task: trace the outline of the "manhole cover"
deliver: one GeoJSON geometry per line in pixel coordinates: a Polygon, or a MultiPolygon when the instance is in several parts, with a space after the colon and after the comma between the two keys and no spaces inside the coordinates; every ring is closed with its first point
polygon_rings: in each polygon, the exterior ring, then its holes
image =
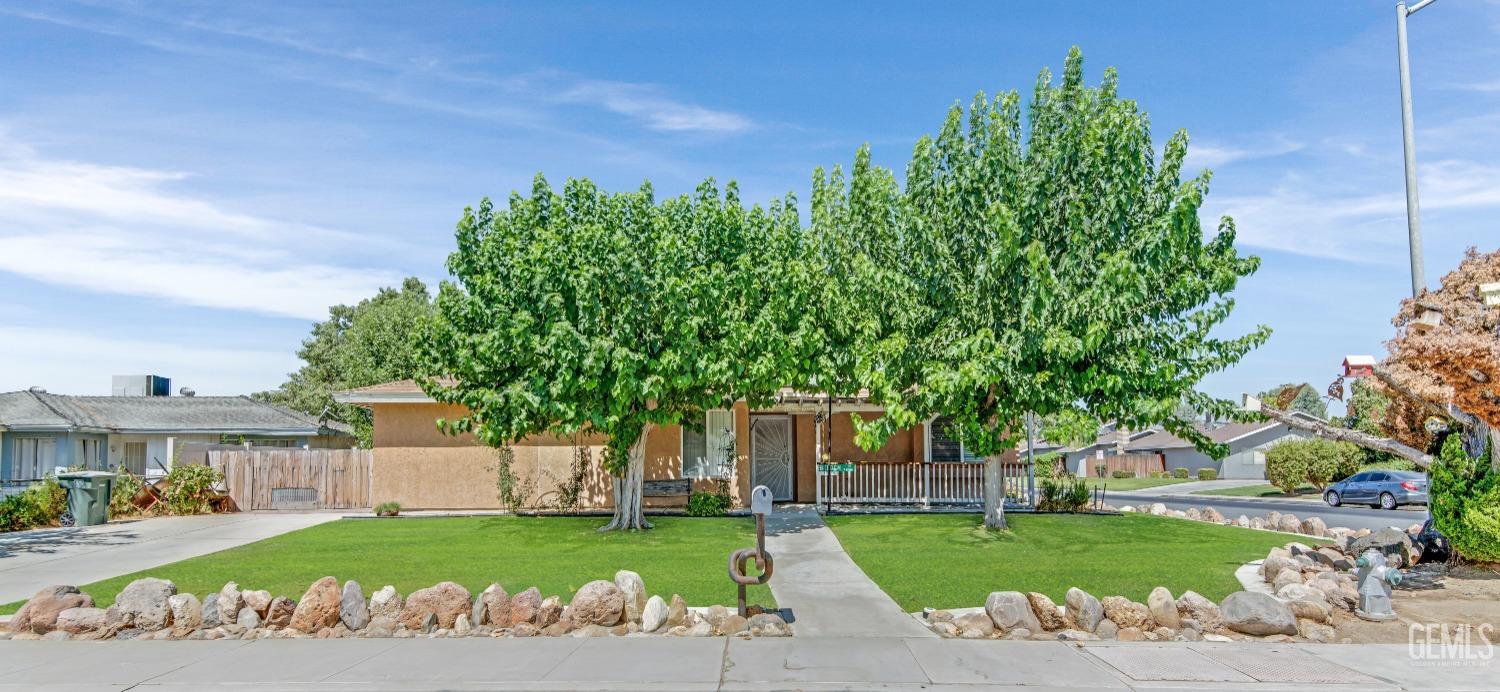
{"type": "Polygon", "coordinates": [[[1089,646],[1086,651],[1104,661],[1129,677],[1141,681],[1241,682],[1255,682],[1255,680],[1229,667],[1220,664],[1191,649],[1183,647],[1155,647],[1135,645],[1131,646],[1089,646]]]}
{"type": "Polygon", "coordinates": [[[1215,650],[1212,654],[1214,659],[1260,681],[1310,684],[1315,683],[1379,683],[1379,680],[1297,650],[1277,648],[1268,650],[1230,649],[1215,650]]]}

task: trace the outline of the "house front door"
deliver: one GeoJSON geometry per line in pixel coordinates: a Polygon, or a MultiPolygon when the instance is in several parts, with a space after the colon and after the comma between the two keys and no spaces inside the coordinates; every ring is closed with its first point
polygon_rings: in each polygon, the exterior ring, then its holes
{"type": "Polygon", "coordinates": [[[771,416],[751,416],[751,447],[752,485],[766,485],[774,499],[780,501],[793,499],[793,478],[791,420],[787,415],[771,416]]]}

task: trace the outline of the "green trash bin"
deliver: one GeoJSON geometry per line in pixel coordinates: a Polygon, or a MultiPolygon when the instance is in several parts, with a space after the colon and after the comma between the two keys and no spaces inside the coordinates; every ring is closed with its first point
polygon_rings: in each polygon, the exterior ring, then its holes
{"type": "Polygon", "coordinates": [[[85,526],[102,524],[108,522],[108,511],[113,482],[118,474],[102,471],[77,471],[57,474],[57,480],[68,492],[68,508],[76,526],[85,526]]]}

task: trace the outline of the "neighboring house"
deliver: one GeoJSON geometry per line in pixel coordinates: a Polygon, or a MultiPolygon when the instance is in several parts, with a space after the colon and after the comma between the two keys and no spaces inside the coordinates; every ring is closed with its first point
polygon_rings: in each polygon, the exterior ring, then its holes
{"type": "MultiPolygon", "coordinates": [[[[1100,426],[1093,442],[1085,445],[1048,449],[1060,453],[1066,464],[1065,468],[1079,477],[1094,476],[1090,462],[1100,457],[1123,453],[1130,442],[1150,435],[1155,431],[1151,429],[1133,431],[1120,428],[1114,423],[1107,423],[1100,426]]],[[[1042,453],[1039,448],[1038,454],[1042,453]]]]}
{"type": "MultiPolygon", "coordinates": [[[[682,505],[686,498],[680,495],[652,496],[652,482],[687,479],[696,490],[713,490],[717,479],[727,479],[735,506],[743,506],[753,485],[766,485],[778,501],[814,502],[818,499],[817,461],[826,445],[831,462],[855,462],[855,470],[842,479],[876,494],[907,497],[920,477],[931,495],[950,488],[957,498],[959,485],[941,483],[944,472],[975,479],[981,464],[958,442],[943,433],[941,424],[925,424],[897,433],[879,450],[867,453],[854,444],[850,412],[870,417],[882,415],[883,409],[860,396],[833,398],[831,413],[828,397],[784,389],[773,407],[752,410],[742,401],[727,409],[708,411],[699,425],[654,427],[647,435],[645,477],[648,484],[647,507],[682,505]]],[[[335,401],[368,407],[373,413],[374,464],[371,482],[373,502],[396,501],[404,508],[443,509],[499,508],[496,484],[496,451],[476,443],[471,435],[451,436],[437,430],[437,418],[455,419],[466,413],[463,408],[434,402],[410,379],[335,393],[335,401]]],[[[567,439],[538,434],[514,445],[513,474],[534,483],[529,504],[544,505],[555,501],[557,487],[570,478],[575,460],[583,460],[583,508],[608,508],[612,503],[609,478],[598,465],[605,440],[596,434],[567,439]]],[[[970,497],[976,485],[970,481],[963,496],[970,497]]]]}
{"type": "Polygon", "coordinates": [[[160,475],[171,467],[178,448],[187,442],[216,444],[225,441],[255,445],[297,447],[347,447],[355,444],[352,437],[311,417],[247,397],[147,396],[71,396],[50,394],[36,387],[27,391],[0,393],[0,480],[13,487],[74,466],[103,470],[127,469],[139,475],[160,475]]]}
{"type": "MultiPolygon", "coordinates": [[[[1158,427],[1151,430],[1149,434],[1132,439],[1124,448],[1124,454],[1152,454],[1160,457],[1167,473],[1179,468],[1186,469],[1190,475],[1195,475],[1200,468],[1213,469],[1220,479],[1266,479],[1265,451],[1270,447],[1286,440],[1307,437],[1309,433],[1290,428],[1286,424],[1273,421],[1197,424],[1197,428],[1213,441],[1227,446],[1230,452],[1221,460],[1217,460],[1199,451],[1190,443],[1158,427]]],[[[1320,419],[1302,412],[1292,414],[1313,421],[1320,419]]]]}

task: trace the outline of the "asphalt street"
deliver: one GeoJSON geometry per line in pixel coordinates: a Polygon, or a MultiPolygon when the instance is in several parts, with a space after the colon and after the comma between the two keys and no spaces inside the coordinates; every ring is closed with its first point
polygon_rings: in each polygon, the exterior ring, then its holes
{"type": "Polygon", "coordinates": [[[1108,493],[1105,502],[1116,506],[1160,502],[1172,509],[1185,510],[1191,507],[1212,507],[1228,518],[1233,519],[1242,514],[1249,516],[1264,516],[1272,511],[1295,514],[1298,518],[1321,517],[1328,526],[1377,529],[1392,526],[1404,529],[1414,523],[1421,523],[1427,519],[1427,508],[1423,506],[1407,506],[1391,511],[1370,508],[1365,506],[1344,506],[1333,508],[1318,500],[1300,500],[1169,494],[1145,490],[1131,493],[1108,493]]]}

